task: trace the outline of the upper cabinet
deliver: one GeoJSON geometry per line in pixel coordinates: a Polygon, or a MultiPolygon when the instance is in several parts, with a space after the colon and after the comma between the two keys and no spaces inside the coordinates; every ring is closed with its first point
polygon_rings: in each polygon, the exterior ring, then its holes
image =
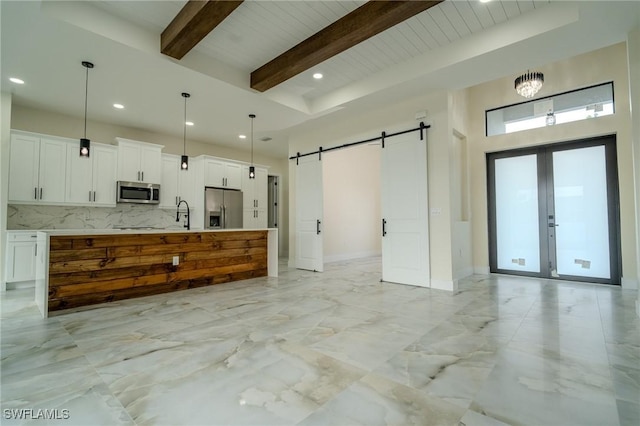
{"type": "Polygon", "coordinates": [[[117,148],[113,146],[100,144],[92,143],[91,148],[90,158],[83,158],[78,155],[78,148],[76,144],[68,144],[67,149],[66,187],[65,202],[80,205],[90,205],[112,207],[116,206],[116,182],[117,160],[117,148]]]}
{"type": "Polygon", "coordinates": [[[195,184],[195,169],[197,160],[192,157],[189,162],[189,169],[185,170],[180,169],[180,156],[169,154],[162,154],[161,187],[160,208],[175,208],[181,200],[185,200],[191,207],[195,206],[196,185],[195,184]]]}
{"type": "Polygon", "coordinates": [[[66,149],[69,142],[37,135],[29,135],[16,132],[11,135],[9,170],[9,202],[26,204],[37,203],[59,204],[64,202],[65,196],[66,149]]]}
{"type": "Polygon", "coordinates": [[[241,173],[242,167],[240,163],[228,162],[223,160],[210,158],[206,158],[204,173],[205,186],[209,187],[213,187],[233,189],[241,189],[242,183],[241,173]]]}
{"type": "Polygon", "coordinates": [[[118,169],[117,176],[120,181],[153,183],[157,184],[161,182],[161,153],[163,146],[120,138],[116,138],[118,146],[118,169]]]}

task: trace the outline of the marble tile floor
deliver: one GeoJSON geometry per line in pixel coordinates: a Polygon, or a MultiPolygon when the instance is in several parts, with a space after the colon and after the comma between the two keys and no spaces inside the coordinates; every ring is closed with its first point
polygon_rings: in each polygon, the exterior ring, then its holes
{"type": "Polygon", "coordinates": [[[380,258],[328,264],[325,273],[294,270],[281,263],[279,277],[256,279],[79,309],[41,319],[33,302],[33,290],[11,290],[1,296],[1,424],[120,425],[571,425],[640,425],[640,322],[633,306],[638,293],[614,287],[501,276],[473,276],[463,280],[455,293],[380,282],[380,258]]]}

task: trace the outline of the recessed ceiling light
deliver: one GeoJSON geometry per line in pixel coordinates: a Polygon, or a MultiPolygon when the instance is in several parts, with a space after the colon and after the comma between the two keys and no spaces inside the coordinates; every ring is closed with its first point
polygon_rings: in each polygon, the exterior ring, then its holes
{"type": "Polygon", "coordinates": [[[240,138],[238,139],[246,139],[246,135],[242,134],[241,133],[238,137],[240,138]]]}
{"type": "Polygon", "coordinates": [[[321,73],[314,73],[313,76],[314,79],[321,79],[323,78],[323,74],[321,73]]]}
{"type": "Polygon", "coordinates": [[[124,105],[118,103],[114,103],[113,106],[114,108],[119,109],[124,109],[124,105]]]}
{"type": "Polygon", "coordinates": [[[487,3],[491,1],[492,0],[478,0],[482,3],[487,3]]]}
{"type": "Polygon", "coordinates": [[[24,81],[21,79],[13,77],[9,78],[10,81],[16,84],[24,84],[24,81]]]}
{"type": "Polygon", "coordinates": [[[193,126],[194,124],[194,123],[190,121],[186,121],[185,124],[188,126],[193,126]]]}

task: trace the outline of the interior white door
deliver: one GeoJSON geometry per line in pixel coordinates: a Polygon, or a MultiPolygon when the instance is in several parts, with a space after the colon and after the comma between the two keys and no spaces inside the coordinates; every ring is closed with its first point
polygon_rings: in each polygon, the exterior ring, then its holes
{"type": "Polygon", "coordinates": [[[296,170],[296,268],[323,272],[323,237],[322,233],[323,205],[322,164],[318,156],[300,157],[296,170]]]}
{"type": "Polygon", "coordinates": [[[392,282],[426,287],[430,286],[428,222],[427,158],[426,141],[420,139],[419,132],[413,132],[387,139],[381,155],[381,183],[382,239],[382,280],[392,282]]]}

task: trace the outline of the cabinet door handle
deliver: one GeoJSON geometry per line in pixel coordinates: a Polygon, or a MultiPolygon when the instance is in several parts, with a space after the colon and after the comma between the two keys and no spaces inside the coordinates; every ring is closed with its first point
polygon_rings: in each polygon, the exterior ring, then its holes
{"type": "Polygon", "coordinates": [[[321,222],[320,220],[317,220],[317,234],[318,236],[321,232],[320,228],[321,222]]]}
{"type": "Polygon", "coordinates": [[[93,194],[93,200],[95,203],[96,199],[96,191],[94,191],[93,194]]]}
{"type": "Polygon", "coordinates": [[[382,235],[383,237],[386,236],[386,223],[387,223],[386,219],[382,219],[382,235]]]}
{"type": "Polygon", "coordinates": [[[43,188],[40,188],[40,200],[42,200],[43,196],[43,188]]]}
{"type": "Polygon", "coordinates": [[[137,171],[137,181],[140,181],[140,171],[137,171]]]}
{"type": "Polygon", "coordinates": [[[141,172],[142,178],[141,180],[144,181],[144,171],[141,172]]]}
{"type": "Polygon", "coordinates": [[[35,187],[34,190],[34,199],[38,200],[37,199],[37,187],[35,187]]]}
{"type": "Polygon", "coordinates": [[[38,257],[37,256],[37,250],[38,246],[36,242],[34,249],[35,249],[34,254],[34,256],[38,257]]]}
{"type": "Polygon", "coordinates": [[[92,199],[92,191],[89,191],[89,200],[91,203],[92,199]]]}

